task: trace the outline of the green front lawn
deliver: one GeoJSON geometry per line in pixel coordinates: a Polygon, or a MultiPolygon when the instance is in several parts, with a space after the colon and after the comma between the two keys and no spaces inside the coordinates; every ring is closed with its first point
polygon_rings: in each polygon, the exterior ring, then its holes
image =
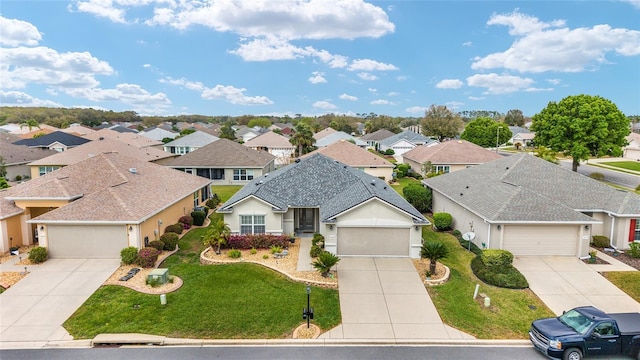
{"type": "Polygon", "coordinates": [[[640,162],[628,161],[616,161],[614,162],[600,162],[600,164],[614,167],[624,169],[635,171],[640,171],[640,162]]]}
{"type": "Polygon", "coordinates": [[[402,196],[403,196],[403,192],[402,190],[408,185],[412,183],[420,184],[420,181],[415,179],[416,178],[409,177],[406,177],[402,178],[396,179],[396,184],[391,185],[392,188],[402,196]]]}
{"type": "Polygon", "coordinates": [[[423,233],[424,240],[438,240],[444,242],[449,250],[449,256],[441,261],[451,269],[451,276],[448,282],[439,286],[428,287],[428,291],[441,317],[445,323],[462,331],[482,339],[525,339],[532,321],[539,318],[555,316],[538,297],[528,289],[518,290],[499,288],[485,284],[476,278],[470,267],[470,262],[474,255],[461,247],[455,237],[447,233],[435,232],[425,227],[423,233]],[[484,299],[473,300],[473,295],[476,284],[480,284],[480,293],[484,293],[491,299],[491,307],[485,308],[483,304],[484,299]]]}
{"type": "Polygon", "coordinates": [[[630,296],[636,301],[640,302],[640,272],[636,271],[630,272],[608,272],[604,273],[605,278],[630,296]]]}
{"type": "Polygon", "coordinates": [[[243,187],[242,185],[214,185],[212,186],[211,187],[213,192],[219,196],[220,198],[221,203],[223,203],[227,201],[233,195],[243,187]]]}
{"type": "MultiPolygon", "coordinates": [[[[205,248],[201,241],[204,228],[190,230],[180,241],[180,251],[166,259],[162,266],[169,268],[169,274],[180,277],[185,282],[180,289],[167,295],[167,305],[161,305],[159,295],[147,295],[119,286],[102,286],[63,325],[75,339],[92,338],[101,333],[141,333],[180,338],[224,339],[241,338],[284,338],[290,335],[294,328],[303,322],[301,313],[306,304],[306,285],[288,280],[283,275],[255,264],[243,263],[224,265],[199,265],[199,254],[205,248]]],[[[314,322],[325,331],[341,323],[338,290],[312,287],[311,303],[315,310],[314,322]]]]}

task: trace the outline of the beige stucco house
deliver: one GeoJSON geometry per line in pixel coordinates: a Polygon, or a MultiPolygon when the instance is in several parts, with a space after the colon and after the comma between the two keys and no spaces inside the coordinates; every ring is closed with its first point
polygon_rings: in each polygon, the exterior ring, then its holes
{"type": "Polygon", "coordinates": [[[410,166],[413,171],[423,176],[428,174],[453,172],[501,158],[503,157],[495,152],[486,149],[465,140],[451,140],[429,146],[424,145],[418,146],[402,155],[402,162],[410,166]]]}
{"type": "Polygon", "coordinates": [[[259,151],[267,151],[275,157],[275,163],[278,167],[290,164],[295,152],[296,147],[290,143],[289,138],[278,134],[272,131],[268,131],[243,143],[243,145],[252,149],[259,151]]]}
{"type": "Polygon", "coordinates": [[[546,255],[588,257],[590,240],[593,235],[604,235],[610,238],[611,246],[620,250],[629,249],[629,242],[640,241],[640,196],[634,193],[619,190],[580,174],[561,167],[531,155],[522,153],[510,156],[460,171],[433,177],[422,182],[433,191],[433,212],[449,212],[454,218],[453,227],[464,233],[472,231],[475,235],[474,243],[480,247],[510,250],[514,255],[546,255]]]}
{"type": "Polygon", "coordinates": [[[635,160],[636,161],[640,161],[640,134],[632,132],[625,138],[629,144],[623,148],[623,157],[627,159],[635,160]]]}

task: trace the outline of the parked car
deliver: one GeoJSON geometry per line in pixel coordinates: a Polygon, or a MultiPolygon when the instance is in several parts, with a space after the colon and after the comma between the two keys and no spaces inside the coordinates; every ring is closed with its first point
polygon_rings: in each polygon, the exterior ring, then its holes
{"type": "Polygon", "coordinates": [[[593,356],[627,355],[640,360],[640,313],[625,313],[607,314],[593,306],[577,307],[564,313],[560,317],[535,320],[532,324],[529,334],[530,340],[537,349],[547,356],[554,358],[568,360],[580,360],[584,357],[593,356]]]}

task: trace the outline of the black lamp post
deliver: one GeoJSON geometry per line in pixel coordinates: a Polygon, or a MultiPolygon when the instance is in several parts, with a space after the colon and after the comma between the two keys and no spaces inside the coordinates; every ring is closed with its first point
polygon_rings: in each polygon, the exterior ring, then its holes
{"type": "Polygon", "coordinates": [[[311,327],[310,326],[310,319],[314,319],[314,312],[313,308],[310,307],[310,298],[311,288],[309,285],[306,287],[307,297],[307,307],[303,309],[303,319],[307,319],[307,328],[311,327]]]}

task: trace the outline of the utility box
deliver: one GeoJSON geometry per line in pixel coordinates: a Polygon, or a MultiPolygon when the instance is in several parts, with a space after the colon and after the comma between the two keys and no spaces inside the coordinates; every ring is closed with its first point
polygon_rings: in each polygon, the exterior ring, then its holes
{"type": "Polygon", "coordinates": [[[148,274],[147,281],[150,282],[156,282],[160,284],[164,284],[168,282],[169,278],[168,269],[166,268],[158,268],[153,270],[148,274]]]}

